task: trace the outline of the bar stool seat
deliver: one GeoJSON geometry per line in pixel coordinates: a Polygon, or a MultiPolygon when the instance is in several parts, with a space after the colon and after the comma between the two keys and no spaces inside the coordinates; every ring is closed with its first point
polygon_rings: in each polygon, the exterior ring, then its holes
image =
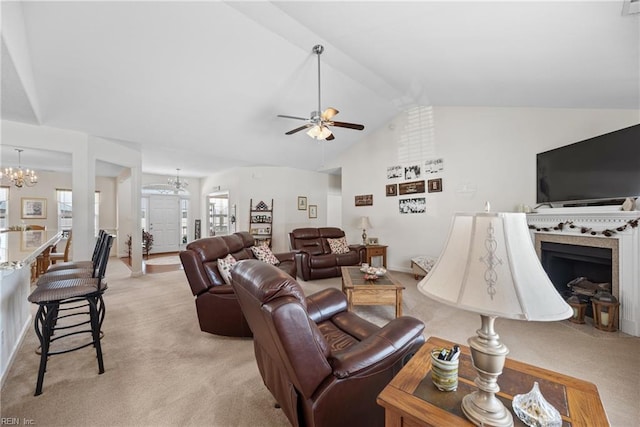
{"type": "Polygon", "coordinates": [[[66,262],[57,262],[49,266],[47,272],[69,269],[91,269],[95,268],[95,264],[100,253],[100,250],[104,242],[104,240],[107,234],[104,230],[100,230],[98,238],[96,242],[91,260],[68,261],[66,262]]]}

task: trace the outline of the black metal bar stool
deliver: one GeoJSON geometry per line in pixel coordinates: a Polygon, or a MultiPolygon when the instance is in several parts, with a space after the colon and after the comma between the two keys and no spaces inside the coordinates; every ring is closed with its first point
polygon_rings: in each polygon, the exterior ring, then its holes
{"type": "MultiPolygon", "coordinates": [[[[36,396],[41,394],[48,358],[54,355],[63,354],[84,348],[91,345],[95,347],[98,361],[98,368],[99,374],[104,373],[104,367],[101,344],[101,328],[105,314],[105,306],[102,296],[107,287],[104,277],[106,269],[106,261],[100,264],[99,277],[79,278],[72,278],[44,283],[36,287],[28,298],[29,301],[39,305],[34,321],[34,328],[40,342],[40,363],[35,393],[36,396]],[[90,340],[72,344],[67,348],[56,350],[51,348],[52,343],[62,339],[76,336],[87,333],[91,336],[90,340]]],[[[107,259],[114,237],[109,235],[106,239],[104,251],[107,259]]]]}

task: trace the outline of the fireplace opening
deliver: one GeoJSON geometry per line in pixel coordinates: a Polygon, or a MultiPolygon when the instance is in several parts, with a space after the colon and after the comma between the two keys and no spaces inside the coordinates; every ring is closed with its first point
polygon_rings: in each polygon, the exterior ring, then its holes
{"type": "MultiPolygon", "coordinates": [[[[573,293],[572,288],[566,285],[576,279],[582,277],[593,283],[612,283],[613,270],[612,265],[612,249],[608,248],[577,245],[542,241],[541,246],[541,263],[555,287],[563,298],[568,299],[573,293]]],[[[592,308],[588,296],[578,295],[581,300],[588,302],[585,316],[593,318],[592,308]]]]}

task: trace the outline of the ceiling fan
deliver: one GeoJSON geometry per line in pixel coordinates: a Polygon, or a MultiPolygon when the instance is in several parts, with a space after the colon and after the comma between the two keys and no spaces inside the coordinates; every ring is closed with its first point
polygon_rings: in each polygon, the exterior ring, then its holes
{"type": "Polygon", "coordinates": [[[277,117],[287,118],[306,121],[306,124],[285,133],[286,135],[290,135],[306,129],[308,129],[307,134],[314,139],[327,140],[331,140],[336,139],[328,126],[333,126],[359,130],[363,130],[364,126],[360,124],[334,121],[333,118],[340,112],[334,108],[330,107],[323,111],[321,109],[321,105],[320,64],[320,56],[324,50],[323,45],[315,45],[312,51],[317,55],[318,63],[318,106],[317,110],[311,112],[310,118],[306,118],[286,115],[278,115],[277,117]]]}

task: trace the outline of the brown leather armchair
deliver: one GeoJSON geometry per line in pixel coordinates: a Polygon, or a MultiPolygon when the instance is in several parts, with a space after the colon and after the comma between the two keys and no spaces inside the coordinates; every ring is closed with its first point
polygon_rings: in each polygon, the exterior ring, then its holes
{"type": "Polygon", "coordinates": [[[323,227],[319,228],[303,228],[295,229],[289,234],[291,247],[296,253],[297,274],[305,281],[310,280],[341,276],[341,267],[358,265],[366,260],[366,248],[362,245],[349,245],[349,252],[344,254],[333,254],[327,240],[329,238],[337,239],[345,236],[344,230],[334,227],[323,227]]]}
{"type": "MultiPolygon", "coordinates": [[[[238,261],[245,259],[253,259],[254,255],[250,248],[255,244],[254,238],[247,232],[238,232],[231,235],[210,237],[197,240],[188,244],[185,250],[180,253],[180,258],[195,300],[199,323],[202,331],[218,335],[245,337],[251,337],[252,333],[243,315],[232,287],[224,281],[217,267],[217,260],[226,257],[229,253],[238,261]]],[[[294,252],[274,254],[279,261],[278,268],[295,276],[296,272],[295,257],[294,252]]]]}
{"type": "Polygon", "coordinates": [[[258,367],[264,382],[293,426],[331,427],[336,426],[384,426],[384,409],[376,404],[376,397],[391,380],[405,362],[424,342],[422,322],[411,317],[399,317],[381,328],[348,311],[345,295],[335,288],[329,288],[305,298],[303,291],[294,278],[270,265],[256,261],[249,260],[238,263],[231,271],[232,284],[246,318],[254,334],[254,350],[258,367]]]}

